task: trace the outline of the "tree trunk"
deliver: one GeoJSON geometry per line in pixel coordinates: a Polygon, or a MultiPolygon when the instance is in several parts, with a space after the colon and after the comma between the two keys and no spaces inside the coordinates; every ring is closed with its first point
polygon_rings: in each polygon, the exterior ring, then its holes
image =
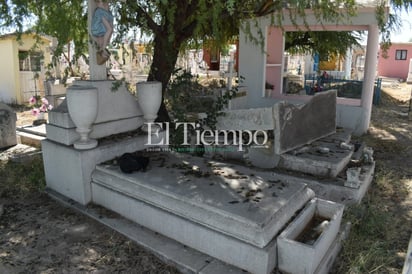
{"type": "Polygon", "coordinates": [[[172,74],[173,74],[178,56],[180,44],[178,45],[174,45],[168,41],[168,37],[166,33],[165,35],[157,35],[154,39],[154,52],[153,59],[148,78],[148,81],[152,81],[154,80],[162,82],[162,89],[163,99],[158,114],[157,122],[170,122],[170,118],[168,112],[164,103],[164,99],[167,86],[172,74]]]}

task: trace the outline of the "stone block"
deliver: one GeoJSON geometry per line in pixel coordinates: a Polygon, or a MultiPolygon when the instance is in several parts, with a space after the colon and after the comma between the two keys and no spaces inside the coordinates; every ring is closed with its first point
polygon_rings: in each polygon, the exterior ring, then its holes
{"type": "Polygon", "coordinates": [[[277,238],[278,250],[278,266],[279,270],[289,273],[314,273],[337,237],[340,227],[344,206],[340,204],[316,198],[309,202],[299,214],[286,228],[277,238]]]}
{"type": "Polygon", "coordinates": [[[64,95],[66,94],[67,86],[64,84],[56,83],[53,81],[45,81],[45,95],[47,96],[64,95]]]}
{"type": "Polygon", "coordinates": [[[0,102],[0,149],[9,147],[13,146],[17,144],[16,130],[16,126],[17,116],[13,109],[8,106],[5,104],[0,102]]]}
{"type": "Polygon", "coordinates": [[[336,132],[336,90],[329,91],[318,93],[314,96],[307,103],[298,105],[289,103],[283,101],[275,104],[273,108],[275,128],[274,132],[275,140],[275,151],[278,155],[284,153],[336,132]]]}
{"type": "Polygon", "coordinates": [[[347,165],[350,161],[353,154],[353,148],[350,150],[341,147],[342,140],[347,138],[342,136],[342,133],[338,133],[330,135],[313,142],[309,145],[301,147],[295,150],[280,155],[279,167],[290,170],[309,174],[317,176],[328,177],[336,177],[347,165]]]}
{"type": "Polygon", "coordinates": [[[136,97],[129,92],[124,84],[117,88],[118,89],[113,89],[113,85],[114,81],[105,81],[76,81],[74,84],[82,86],[87,86],[91,85],[98,88],[99,94],[98,100],[99,104],[98,112],[97,117],[95,123],[98,123],[110,121],[123,119],[143,115],[138,104],[136,97]]]}
{"type": "Polygon", "coordinates": [[[344,184],[347,187],[355,188],[359,188],[361,183],[360,178],[361,167],[351,167],[353,168],[348,168],[346,171],[347,179],[344,184]]]}
{"type": "MultiPolygon", "coordinates": [[[[133,95],[129,93],[124,85],[120,86],[117,90],[112,90],[113,81],[76,81],[74,84],[82,86],[93,86],[98,88],[98,112],[97,117],[90,135],[91,138],[100,138],[119,133],[130,131],[139,128],[143,123],[142,113],[138,104],[137,100],[133,95]]],[[[70,145],[80,137],[75,130],[75,126],[69,114],[66,99],[58,106],[49,113],[49,125],[47,125],[47,137],[52,140],[66,145],[70,145]]]]}
{"type": "Polygon", "coordinates": [[[39,150],[33,147],[22,144],[18,144],[16,145],[11,147],[5,150],[0,152],[0,160],[2,161],[6,161],[10,159],[13,161],[18,162],[24,162],[24,161],[32,159],[33,157],[39,153],[39,150]]]}
{"type": "Polygon", "coordinates": [[[275,154],[272,142],[268,142],[267,146],[261,147],[260,146],[256,147],[254,146],[248,147],[247,152],[245,156],[247,163],[260,168],[265,168],[269,169],[277,167],[280,159],[280,155],[275,154]]]}
{"type": "Polygon", "coordinates": [[[359,204],[362,200],[370,186],[373,179],[375,164],[365,165],[361,166],[360,180],[360,184],[359,188],[354,188],[345,186],[346,180],[341,178],[334,178],[319,180],[311,178],[301,179],[302,182],[307,184],[309,188],[310,188],[316,193],[316,197],[340,203],[347,205],[359,204]]]}
{"type": "MultiPolygon", "coordinates": [[[[47,187],[59,193],[84,205],[91,201],[91,175],[97,164],[101,163],[119,156],[127,152],[132,152],[147,148],[147,136],[138,136],[136,137],[129,137],[119,140],[108,140],[99,144],[99,146],[93,149],[80,151],[68,146],[57,143],[47,139],[42,141],[43,160],[44,164],[46,181],[47,187]]],[[[158,137],[152,136],[152,139],[157,142],[164,138],[164,134],[162,132],[158,137]]]]}

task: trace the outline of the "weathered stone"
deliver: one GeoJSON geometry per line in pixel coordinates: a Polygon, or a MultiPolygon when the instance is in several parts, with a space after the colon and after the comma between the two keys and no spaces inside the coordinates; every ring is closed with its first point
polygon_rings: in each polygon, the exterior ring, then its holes
{"type": "Polygon", "coordinates": [[[301,172],[318,176],[331,177],[336,177],[346,166],[350,162],[353,151],[341,148],[339,142],[336,143],[331,136],[325,140],[324,138],[320,139],[310,145],[298,150],[285,153],[281,155],[278,167],[293,171],[301,172]]]}
{"type": "Polygon", "coordinates": [[[347,179],[344,185],[348,187],[355,188],[359,188],[361,183],[360,178],[361,167],[351,167],[353,168],[348,168],[346,172],[347,178],[347,179]]]}
{"type": "Polygon", "coordinates": [[[278,164],[280,159],[280,155],[275,154],[272,142],[267,142],[269,143],[265,146],[252,146],[247,149],[247,152],[245,156],[247,163],[260,168],[275,168],[278,164]]]}
{"type": "Polygon", "coordinates": [[[235,130],[272,130],[274,127],[273,113],[272,108],[255,108],[257,109],[252,109],[232,110],[226,111],[224,116],[220,116],[216,126],[218,129],[235,130]]]}
{"type": "Polygon", "coordinates": [[[17,127],[17,134],[21,144],[25,144],[31,146],[39,148],[41,147],[41,141],[45,139],[46,137],[46,124],[41,124],[43,125],[36,126],[32,125],[17,127]]]}
{"type": "Polygon", "coordinates": [[[309,202],[305,207],[280,235],[277,239],[278,247],[278,268],[287,273],[315,273],[323,258],[326,256],[328,251],[337,237],[340,227],[344,206],[340,204],[316,198],[309,202]],[[314,218],[320,218],[315,221],[314,218]]]}
{"type": "Polygon", "coordinates": [[[308,102],[304,104],[298,105],[285,102],[280,102],[274,105],[273,109],[274,113],[275,127],[274,133],[275,137],[275,151],[278,155],[289,151],[301,146],[312,142],[320,138],[327,136],[336,132],[336,91],[332,90],[329,91],[318,93],[308,102]]]}
{"type": "MultiPolygon", "coordinates": [[[[75,85],[91,85],[98,88],[98,112],[97,117],[93,126],[93,130],[90,134],[90,138],[100,138],[119,133],[130,131],[139,128],[143,123],[142,113],[138,104],[137,100],[133,95],[129,93],[124,85],[120,86],[117,90],[112,90],[113,81],[76,81],[75,85]]],[[[46,126],[47,130],[47,138],[56,142],[67,145],[71,145],[79,138],[79,134],[75,131],[75,126],[69,114],[66,101],[63,101],[58,107],[49,112],[49,124],[46,126]]]]}
{"type": "Polygon", "coordinates": [[[148,172],[127,174],[121,173],[117,166],[98,165],[92,176],[92,192],[93,202],[108,208],[148,228],[223,261],[254,273],[269,273],[276,264],[276,236],[289,221],[291,217],[313,197],[314,193],[303,184],[298,181],[281,180],[271,175],[264,179],[261,173],[247,167],[210,161],[186,155],[162,153],[156,155],[152,155],[148,172]]]}
{"type": "Polygon", "coordinates": [[[8,106],[5,104],[0,102],[0,149],[9,147],[13,146],[17,144],[16,129],[17,114],[8,106]]]}

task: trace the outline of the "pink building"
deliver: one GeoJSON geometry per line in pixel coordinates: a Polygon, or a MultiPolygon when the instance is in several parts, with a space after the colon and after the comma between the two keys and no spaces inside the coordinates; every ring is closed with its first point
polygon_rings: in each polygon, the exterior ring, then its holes
{"type": "Polygon", "coordinates": [[[386,59],[380,49],[378,64],[378,75],[381,76],[401,79],[406,80],[408,76],[409,65],[410,61],[409,61],[412,57],[412,42],[407,43],[392,43],[391,47],[387,50],[387,57],[386,59]]]}

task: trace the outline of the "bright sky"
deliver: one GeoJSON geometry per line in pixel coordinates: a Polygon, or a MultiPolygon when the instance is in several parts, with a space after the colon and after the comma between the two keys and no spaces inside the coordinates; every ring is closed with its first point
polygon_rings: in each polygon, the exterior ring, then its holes
{"type": "Polygon", "coordinates": [[[402,9],[401,16],[402,24],[401,29],[399,32],[395,32],[391,34],[391,42],[410,42],[408,41],[412,39],[412,12],[408,13],[402,9]]]}

